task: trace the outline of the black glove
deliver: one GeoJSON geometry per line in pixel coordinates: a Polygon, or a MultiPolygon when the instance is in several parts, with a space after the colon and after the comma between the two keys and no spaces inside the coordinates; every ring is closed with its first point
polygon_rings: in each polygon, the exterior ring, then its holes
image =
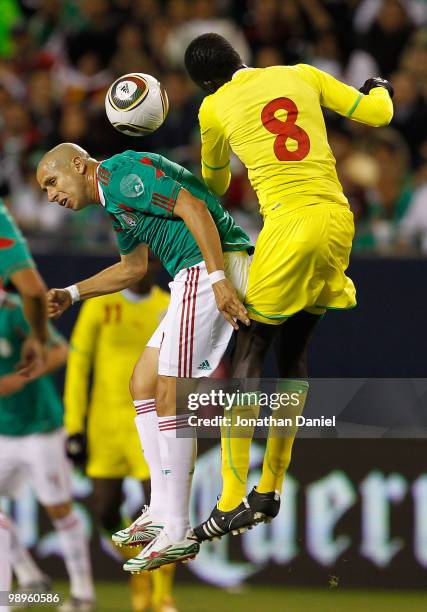
{"type": "Polygon", "coordinates": [[[81,467],[85,466],[87,459],[87,439],[85,433],[77,433],[68,437],[66,441],[65,448],[67,457],[72,461],[74,465],[81,467]]]}
{"type": "Polygon", "coordinates": [[[386,89],[389,93],[390,97],[393,98],[394,92],[393,88],[390,82],[380,77],[372,77],[367,79],[363,85],[359,90],[362,93],[366,95],[370,92],[370,90],[376,87],[382,87],[386,89]]]}

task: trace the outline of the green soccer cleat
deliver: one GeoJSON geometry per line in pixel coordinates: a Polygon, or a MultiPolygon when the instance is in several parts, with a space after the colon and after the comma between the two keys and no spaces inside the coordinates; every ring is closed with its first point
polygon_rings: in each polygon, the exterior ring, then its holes
{"type": "Polygon", "coordinates": [[[123,569],[128,572],[135,573],[143,571],[150,571],[171,563],[184,562],[194,558],[198,554],[200,547],[192,530],[189,529],[184,540],[174,543],[164,529],[151,544],[146,547],[134,558],[129,560],[123,565],[123,569]]]}
{"type": "Polygon", "coordinates": [[[160,521],[155,521],[150,514],[150,510],[148,506],[144,506],[142,510],[142,514],[128,527],[119,531],[112,535],[112,541],[118,546],[138,546],[145,545],[153,541],[160,533],[163,529],[163,525],[160,521]]]}

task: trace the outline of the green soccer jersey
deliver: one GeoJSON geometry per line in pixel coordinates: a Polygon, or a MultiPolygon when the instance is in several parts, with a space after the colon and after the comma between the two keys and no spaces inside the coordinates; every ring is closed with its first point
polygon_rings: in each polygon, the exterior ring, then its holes
{"type": "MultiPolygon", "coordinates": [[[[63,407],[51,376],[46,375],[29,383],[21,390],[13,394],[0,398],[0,435],[19,436],[52,431],[61,427],[63,423],[63,407]]],[[[19,360],[22,344],[30,329],[24,315],[20,299],[0,291],[0,377],[12,373],[19,360]]],[[[51,344],[56,344],[63,340],[50,325],[49,330],[49,340],[51,344]]]]}
{"type": "Polygon", "coordinates": [[[18,271],[30,267],[34,269],[35,265],[31,256],[25,239],[12,218],[2,200],[0,198],[0,284],[5,285],[13,274],[18,271]]]}
{"type": "Polygon", "coordinates": [[[159,155],[150,153],[140,153],[129,150],[108,159],[101,163],[98,169],[98,184],[100,188],[100,199],[112,219],[114,229],[117,233],[119,249],[122,254],[129,254],[139,243],[146,243],[159,258],[166,269],[173,277],[182,269],[200,262],[203,258],[198,246],[182,219],[174,215],[174,207],[179,192],[182,187],[206,203],[218,230],[224,252],[244,250],[252,251],[250,240],[244,230],[237,225],[228,213],[200,179],[180,166],[159,155]]]}

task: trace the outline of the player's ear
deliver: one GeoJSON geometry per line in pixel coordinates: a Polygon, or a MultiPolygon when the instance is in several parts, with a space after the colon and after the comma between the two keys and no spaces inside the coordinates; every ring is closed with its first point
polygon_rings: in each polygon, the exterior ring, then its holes
{"type": "Polygon", "coordinates": [[[77,156],[73,158],[72,163],[77,173],[82,175],[86,172],[87,166],[86,160],[79,156],[77,156]]]}

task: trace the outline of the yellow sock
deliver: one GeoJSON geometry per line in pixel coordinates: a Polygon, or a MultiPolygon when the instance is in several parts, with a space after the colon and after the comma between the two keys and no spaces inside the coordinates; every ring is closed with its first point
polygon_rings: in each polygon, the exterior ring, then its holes
{"type": "Polygon", "coordinates": [[[265,451],[261,478],[256,488],[257,492],[262,493],[268,493],[273,491],[277,491],[281,492],[284,478],[291,459],[291,454],[294,437],[279,438],[269,437],[267,441],[267,446],[265,451]]]}
{"type": "Polygon", "coordinates": [[[152,601],[153,610],[157,610],[161,606],[166,603],[171,604],[172,600],[172,595],[173,583],[176,566],[175,564],[167,564],[169,565],[162,566],[157,570],[152,573],[153,588],[152,601]]]}
{"type": "Polygon", "coordinates": [[[151,582],[149,572],[140,572],[142,573],[130,576],[131,600],[132,612],[145,612],[151,609],[152,602],[151,595],[151,582]]]}
{"type": "Polygon", "coordinates": [[[291,405],[287,407],[282,407],[273,413],[274,418],[291,418],[294,424],[292,427],[287,428],[271,426],[269,432],[264,458],[261,478],[259,483],[255,489],[260,493],[266,493],[274,491],[281,492],[285,476],[290,463],[293,443],[297,432],[297,427],[295,424],[295,417],[302,414],[305,403],[309,384],[304,381],[290,380],[288,381],[280,381],[278,385],[278,393],[289,393],[291,405]],[[298,397],[298,402],[296,403],[296,397],[298,397]]]}
{"type": "Polygon", "coordinates": [[[250,457],[250,448],[254,431],[254,426],[249,426],[237,425],[237,418],[257,418],[259,411],[259,407],[254,405],[246,406],[235,406],[229,411],[225,413],[225,417],[231,419],[231,425],[221,427],[222,476],[223,482],[223,486],[221,496],[218,502],[218,508],[225,512],[233,509],[240,504],[247,491],[247,479],[250,457]]]}

